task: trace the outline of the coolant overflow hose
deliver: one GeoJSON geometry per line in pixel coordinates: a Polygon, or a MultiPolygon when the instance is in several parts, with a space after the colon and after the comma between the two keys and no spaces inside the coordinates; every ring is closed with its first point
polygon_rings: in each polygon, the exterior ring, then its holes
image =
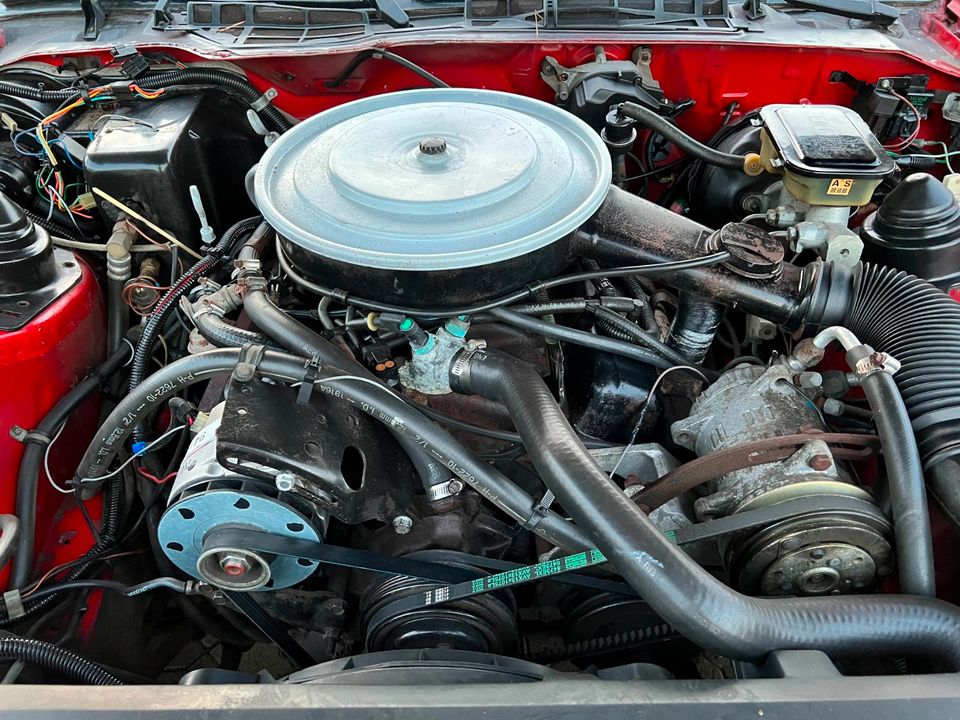
{"type": "Polygon", "coordinates": [[[960,609],[941,601],[924,597],[886,595],[803,598],[752,598],[739,594],[710,575],[670,541],[597,465],[577,436],[535,369],[503,354],[491,351],[460,354],[452,366],[451,385],[458,391],[504,402],[543,481],[573,518],[636,591],[669,623],[694,643],[729,657],[754,660],[780,649],[817,649],[834,656],[876,654],[932,657],[960,670],[960,609]]]}

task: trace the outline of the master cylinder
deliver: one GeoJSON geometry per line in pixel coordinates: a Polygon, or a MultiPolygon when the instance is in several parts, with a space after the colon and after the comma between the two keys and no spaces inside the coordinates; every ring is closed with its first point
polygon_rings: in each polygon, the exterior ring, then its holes
{"type": "Polygon", "coordinates": [[[766,220],[772,225],[787,229],[795,250],[815,249],[824,259],[851,266],[859,262],[864,243],[848,227],[851,210],[869,204],[877,186],[895,170],[895,163],[858,114],[847,108],[829,105],[768,105],[761,110],[761,158],[765,171],[782,176],[783,186],[778,207],[768,211],[766,220]]]}

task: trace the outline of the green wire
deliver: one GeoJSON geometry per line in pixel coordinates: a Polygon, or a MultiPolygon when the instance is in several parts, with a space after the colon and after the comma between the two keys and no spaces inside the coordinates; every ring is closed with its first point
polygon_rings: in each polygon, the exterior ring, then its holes
{"type": "Polygon", "coordinates": [[[946,164],[948,172],[951,174],[955,174],[950,162],[950,158],[951,154],[957,154],[959,152],[951,153],[945,143],[941,141],[936,141],[936,144],[940,145],[944,149],[943,162],[946,164]]]}

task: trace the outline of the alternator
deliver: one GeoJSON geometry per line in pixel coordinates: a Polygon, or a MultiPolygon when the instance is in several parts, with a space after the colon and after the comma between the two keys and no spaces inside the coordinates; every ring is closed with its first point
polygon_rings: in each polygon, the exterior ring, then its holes
{"type": "Polygon", "coordinates": [[[207,540],[216,529],[245,528],[291,538],[316,541],[322,540],[326,516],[316,508],[302,502],[295,495],[281,490],[283,473],[279,473],[273,484],[241,475],[226,468],[218,462],[216,454],[217,436],[225,406],[222,402],[211,411],[204,426],[192,441],[171,491],[169,507],[160,520],[158,531],[159,542],[170,560],[185,573],[227,590],[248,591],[288,587],[303,581],[316,570],[317,562],[301,558],[282,556],[268,557],[242,547],[223,547],[212,545],[207,540]]]}

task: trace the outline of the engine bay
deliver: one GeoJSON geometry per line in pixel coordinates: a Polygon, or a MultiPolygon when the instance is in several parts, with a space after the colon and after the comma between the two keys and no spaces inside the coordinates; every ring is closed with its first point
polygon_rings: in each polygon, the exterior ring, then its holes
{"type": "Polygon", "coordinates": [[[148,47],[26,57],[0,73],[0,331],[5,434],[0,473],[0,620],[4,683],[277,685],[526,683],[583,678],[617,681],[712,680],[776,675],[791,651],[807,651],[820,671],[851,677],[950,673],[960,666],[959,570],[951,550],[960,526],[960,364],[960,179],[950,160],[960,154],[960,72],[901,53],[825,48],[542,40],[394,48],[224,60],[148,47]]]}

